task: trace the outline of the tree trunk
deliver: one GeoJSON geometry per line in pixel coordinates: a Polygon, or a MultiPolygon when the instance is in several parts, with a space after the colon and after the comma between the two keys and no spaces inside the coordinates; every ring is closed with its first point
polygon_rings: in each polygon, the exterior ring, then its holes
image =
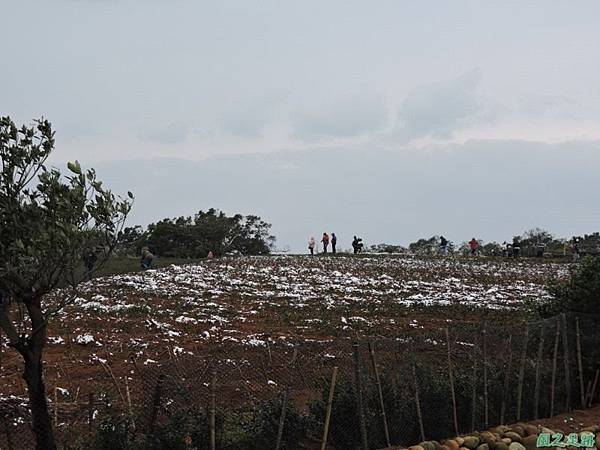
{"type": "Polygon", "coordinates": [[[25,369],[23,375],[24,379],[27,383],[32,420],[32,429],[36,437],[36,450],[56,450],[51,418],[48,406],[44,381],[43,378],[43,365],[41,353],[29,351],[25,357],[25,369]]]}
{"type": "Polygon", "coordinates": [[[31,322],[32,334],[20,351],[23,357],[25,366],[23,375],[28,387],[29,401],[32,418],[32,429],[36,437],[36,450],[57,450],[53,432],[51,417],[48,406],[43,375],[43,354],[46,338],[46,321],[41,309],[40,298],[33,298],[25,303],[31,322]]]}

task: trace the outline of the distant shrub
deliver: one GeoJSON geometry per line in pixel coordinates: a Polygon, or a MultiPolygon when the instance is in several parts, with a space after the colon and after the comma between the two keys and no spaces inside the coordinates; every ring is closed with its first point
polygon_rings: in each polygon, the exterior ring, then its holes
{"type": "Polygon", "coordinates": [[[600,298],[600,258],[596,258],[588,256],[583,259],[580,264],[575,265],[570,268],[570,277],[565,281],[553,279],[548,284],[548,290],[553,296],[553,298],[536,305],[536,309],[539,314],[545,317],[552,316],[563,312],[590,313],[595,313],[599,312],[600,298]]]}

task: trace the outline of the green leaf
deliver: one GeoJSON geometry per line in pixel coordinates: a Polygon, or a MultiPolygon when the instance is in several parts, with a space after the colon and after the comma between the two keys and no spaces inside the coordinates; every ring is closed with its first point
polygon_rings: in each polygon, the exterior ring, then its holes
{"type": "Polygon", "coordinates": [[[74,162],[68,162],[67,165],[68,169],[72,172],[76,174],[81,175],[81,168],[80,164],[77,160],[74,162]]]}

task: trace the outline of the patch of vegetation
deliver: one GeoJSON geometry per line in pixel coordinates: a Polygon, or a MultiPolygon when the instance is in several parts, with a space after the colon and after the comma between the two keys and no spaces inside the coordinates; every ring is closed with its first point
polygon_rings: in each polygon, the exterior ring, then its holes
{"type": "Polygon", "coordinates": [[[542,317],[548,317],[565,312],[570,312],[586,314],[594,314],[599,312],[600,300],[600,258],[588,256],[583,259],[580,264],[574,265],[570,268],[570,277],[566,280],[551,280],[548,285],[548,290],[553,296],[553,298],[536,305],[536,310],[542,317]]]}

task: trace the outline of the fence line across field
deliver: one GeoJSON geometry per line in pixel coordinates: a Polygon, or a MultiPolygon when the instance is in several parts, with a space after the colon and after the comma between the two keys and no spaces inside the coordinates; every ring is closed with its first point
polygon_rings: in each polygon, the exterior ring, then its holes
{"type": "MultiPolygon", "coordinates": [[[[270,436],[273,450],[295,448],[289,441],[289,428],[295,420],[303,420],[302,439],[314,442],[322,449],[355,446],[365,450],[399,445],[408,446],[427,439],[439,439],[496,425],[545,417],[579,408],[589,408],[597,399],[600,353],[595,330],[598,316],[563,315],[509,327],[485,323],[480,324],[452,322],[441,328],[404,336],[329,340],[322,342],[299,342],[292,346],[274,343],[248,348],[226,344],[207,349],[203,355],[178,355],[168,348],[164,359],[154,365],[142,366],[133,357],[128,363],[128,376],[116,376],[109,362],[99,361],[104,377],[101,387],[92,381],[71,388],[68,396],[56,387],[49,394],[56,434],[64,446],[74,442],[78,436],[92,435],[97,426],[108,417],[130,423],[136,433],[144,433],[149,440],[177,418],[184,417],[182,428],[190,426],[189,420],[205,420],[207,449],[227,448],[228,430],[241,427],[235,421],[256,420],[264,436],[270,436]]],[[[33,447],[33,438],[25,432],[25,424],[12,424],[15,414],[24,412],[17,406],[0,403],[0,448],[17,449],[33,447]]],[[[63,365],[60,369],[68,382],[69,366],[63,365]]]]}

